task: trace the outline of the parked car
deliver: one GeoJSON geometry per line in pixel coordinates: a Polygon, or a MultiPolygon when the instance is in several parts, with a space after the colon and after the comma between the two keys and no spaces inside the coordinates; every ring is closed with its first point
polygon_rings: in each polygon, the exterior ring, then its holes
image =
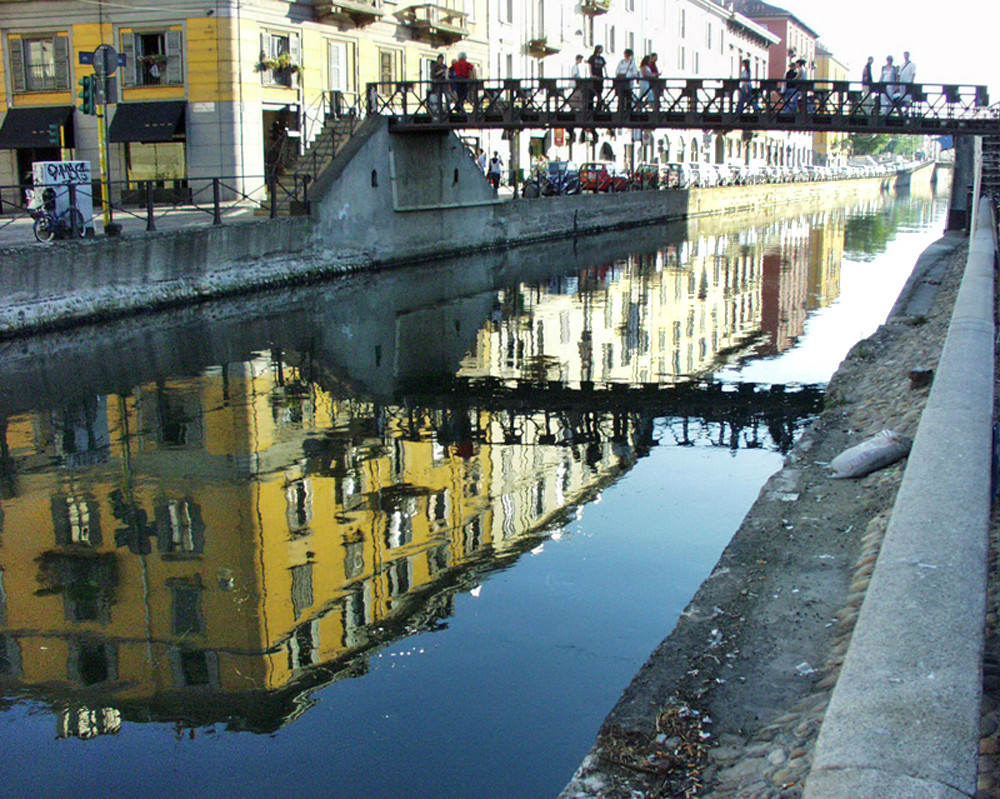
{"type": "Polygon", "coordinates": [[[529,198],[544,196],[555,196],[580,194],[580,170],[576,163],[568,161],[550,161],[541,169],[535,172],[522,186],[522,196],[529,198]]]}
{"type": "Polygon", "coordinates": [[[734,170],[729,166],[725,164],[717,164],[713,166],[716,170],[718,175],[718,184],[722,186],[728,186],[736,184],[734,170]]]}
{"type": "Polygon", "coordinates": [[[691,164],[686,162],[668,162],[661,165],[661,172],[660,183],[663,188],[688,188],[695,185],[696,177],[693,172],[691,164]]]}
{"type": "Polygon", "coordinates": [[[701,163],[695,164],[693,163],[688,165],[692,175],[692,185],[702,188],[709,188],[719,186],[719,174],[714,164],[701,163]]]}
{"type": "Polygon", "coordinates": [[[661,169],[660,164],[654,163],[640,163],[636,167],[633,173],[632,180],[633,187],[637,189],[659,189],[661,182],[661,169]]]}
{"type": "Polygon", "coordinates": [[[609,162],[591,162],[580,165],[580,183],[581,191],[606,192],[614,192],[627,191],[629,187],[629,178],[626,172],[609,162]]]}

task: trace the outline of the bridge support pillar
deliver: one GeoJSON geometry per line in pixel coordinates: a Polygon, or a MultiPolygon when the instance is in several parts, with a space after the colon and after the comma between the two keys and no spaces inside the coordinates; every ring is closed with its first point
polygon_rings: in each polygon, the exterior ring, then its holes
{"type": "Polygon", "coordinates": [[[954,136],[955,159],[947,226],[947,230],[966,230],[969,224],[972,202],[972,191],[981,151],[979,137],[968,135],[954,136]]]}

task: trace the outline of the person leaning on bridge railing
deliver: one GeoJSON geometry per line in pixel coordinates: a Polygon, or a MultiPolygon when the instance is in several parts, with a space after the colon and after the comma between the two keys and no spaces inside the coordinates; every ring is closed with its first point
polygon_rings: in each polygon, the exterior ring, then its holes
{"type": "Polygon", "coordinates": [[[460,52],[458,59],[452,64],[450,72],[453,79],[453,88],[455,96],[455,111],[463,114],[471,83],[475,76],[475,68],[467,59],[466,52],[460,52]]]}
{"type": "Polygon", "coordinates": [[[448,91],[447,82],[449,69],[445,62],[445,57],[441,52],[437,57],[430,70],[431,86],[428,95],[428,101],[431,112],[436,114],[443,113],[446,109],[446,103],[450,102],[450,98],[446,97],[448,91]]]}
{"type": "Polygon", "coordinates": [[[633,49],[625,48],[622,60],[617,65],[615,76],[615,86],[620,112],[627,112],[631,110],[633,97],[633,81],[639,77],[639,71],[634,59],[633,49]]]}
{"type": "Polygon", "coordinates": [[[741,115],[749,104],[754,113],[760,114],[760,110],[756,100],[756,93],[752,85],[749,59],[744,59],[741,63],[741,69],[738,87],[738,100],[735,112],[736,117],[741,115]]]}

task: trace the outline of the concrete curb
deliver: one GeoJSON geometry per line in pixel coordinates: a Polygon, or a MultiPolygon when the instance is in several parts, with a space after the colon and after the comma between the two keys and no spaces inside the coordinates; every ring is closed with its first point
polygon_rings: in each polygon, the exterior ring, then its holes
{"type": "Polygon", "coordinates": [[[976,794],[986,594],[994,376],[994,248],[989,209],[983,207],[930,396],[920,422],[879,558],[840,674],[820,731],[813,764],[804,793],[805,799],[865,799],[869,797],[970,797],[976,794]]]}

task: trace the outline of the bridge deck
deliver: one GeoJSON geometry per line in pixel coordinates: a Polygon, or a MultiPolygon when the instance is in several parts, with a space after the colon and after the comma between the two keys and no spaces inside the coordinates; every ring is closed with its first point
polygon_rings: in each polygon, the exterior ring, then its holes
{"type": "Polygon", "coordinates": [[[795,89],[778,80],[753,80],[751,96],[741,105],[737,79],[586,79],[524,79],[370,83],[367,88],[368,113],[389,116],[391,130],[401,133],[425,130],[559,128],[595,129],[600,128],[821,131],[915,134],[1000,134],[1000,105],[990,106],[986,87],[961,85],[856,83],[836,81],[800,81],[795,89]]]}

